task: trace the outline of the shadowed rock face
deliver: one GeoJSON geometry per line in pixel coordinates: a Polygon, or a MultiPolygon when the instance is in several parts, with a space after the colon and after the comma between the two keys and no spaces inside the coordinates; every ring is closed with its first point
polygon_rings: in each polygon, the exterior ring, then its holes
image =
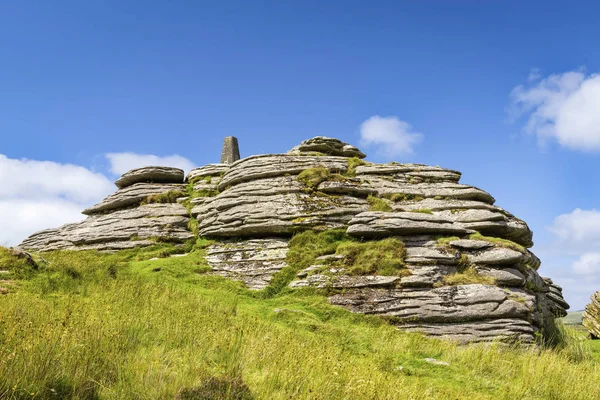
{"type": "Polygon", "coordinates": [[[538,274],[540,260],[526,248],[533,246],[532,233],[526,223],[496,205],[493,196],[476,187],[459,183],[461,174],[457,171],[419,164],[378,164],[362,161],[364,154],[355,147],[336,139],[319,137],[304,141],[286,154],[258,155],[240,159],[236,139],[226,138],[221,163],[207,165],[190,171],[184,185],[182,172],[160,167],[143,168],[126,173],[118,181],[119,190],[83,213],[90,216],[82,222],[36,233],[22,243],[22,247],[33,250],[78,249],[113,250],[150,245],[157,239],[180,243],[194,237],[187,227],[191,217],[196,219],[199,233],[216,241],[207,251],[207,261],[215,274],[242,281],[251,289],[265,289],[275,274],[285,268],[289,237],[302,230],[344,229],[349,235],[365,242],[390,237],[398,237],[406,247],[405,273],[400,276],[352,275],[343,268],[343,255],[327,255],[299,273],[289,286],[293,288],[310,287],[331,289],[330,302],[354,312],[384,316],[401,329],[467,342],[503,339],[532,343],[550,319],[565,315],[568,304],[564,301],[560,287],[538,274]],[[185,203],[145,204],[148,196],[159,196],[170,191],[192,193],[185,203]],[[448,279],[465,269],[465,264],[486,283],[457,284],[448,279]]]}

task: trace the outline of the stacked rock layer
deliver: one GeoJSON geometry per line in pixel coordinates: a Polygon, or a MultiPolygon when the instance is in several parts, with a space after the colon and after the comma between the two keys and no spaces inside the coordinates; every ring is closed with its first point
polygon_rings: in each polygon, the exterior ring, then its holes
{"type": "Polygon", "coordinates": [[[118,250],[151,245],[159,241],[167,241],[175,243],[182,243],[194,236],[187,228],[190,216],[184,206],[178,203],[162,203],[159,197],[171,193],[185,193],[184,173],[181,169],[164,167],[145,167],[126,172],[116,183],[118,190],[97,204],[82,212],[88,216],[84,221],[65,225],[59,228],[39,231],[28,238],[19,246],[26,249],[41,251],[60,250],[118,250]],[[153,198],[159,199],[157,203],[151,203],[153,198]]]}
{"type": "Polygon", "coordinates": [[[600,339],[600,292],[595,292],[591,297],[591,302],[586,306],[585,310],[582,315],[583,324],[590,333],[591,336],[596,339],[600,339]]]}
{"type": "MultiPolygon", "coordinates": [[[[186,179],[192,189],[189,201],[191,217],[197,220],[197,234],[216,240],[208,250],[207,260],[215,274],[243,281],[250,289],[262,289],[268,286],[273,276],[286,267],[288,240],[296,233],[307,230],[342,229],[357,240],[368,241],[391,237],[399,238],[406,248],[405,273],[395,276],[352,276],[342,268],[328,268],[327,263],[338,256],[325,256],[318,264],[300,272],[290,287],[331,288],[329,301],[354,312],[384,316],[402,329],[471,342],[507,339],[530,343],[556,317],[564,316],[568,307],[558,286],[538,274],[540,260],[526,248],[533,246],[531,232],[526,223],[494,204],[494,197],[479,188],[459,183],[460,172],[419,164],[377,164],[363,161],[364,155],[359,149],[336,139],[317,137],[302,143],[286,154],[251,156],[229,164],[210,164],[190,172],[186,179]],[[448,284],[447,277],[461,273],[466,267],[489,283],[448,284]]],[[[99,204],[85,211],[90,217],[86,221],[35,234],[23,243],[23,247],[44,250],[56,248],[121,248],[148,244],[144,241],[161,233],[161,224],[153,231],[146,234],[140,221],[143,215],[154,215],[159,206],[164,207],[165,218],[180,218],[176,232],[170,232],[168,237],[186,241],[192,235],[186,228],[188,216],[186,209],[178,203],[138,205],[141,194],[153,189],[162,192],[173,190],[173,182],[137,181],[128,175],[118,180],[128,184],[99,204]],[[125,221],[118,213],[130,216],[135,229],[119,226],[125,221]],[[138,241],[125,238],[135,230],[138,241]],[[116,238],[112,229],[123,233],[116,238]]]]}

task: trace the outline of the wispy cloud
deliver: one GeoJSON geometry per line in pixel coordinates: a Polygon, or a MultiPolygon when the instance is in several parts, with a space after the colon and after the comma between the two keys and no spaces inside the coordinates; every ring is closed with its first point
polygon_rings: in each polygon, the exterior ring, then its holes
{"type": "Polygon", "coordinates": [[[587,74],[581,70],[575,70],[542,78],[539,70],[533,69],[529,75],[527,84],[518,86],[513,89],[510,96],[511,102],[508,111],[513,120],[524,115],[527,119],[524,129],[527,133],[537,135],[540,144],[544,145],[550,140],[555,140],[562,146],[569,149],[593,152],[600,151],[600,74],[587,74]]]}

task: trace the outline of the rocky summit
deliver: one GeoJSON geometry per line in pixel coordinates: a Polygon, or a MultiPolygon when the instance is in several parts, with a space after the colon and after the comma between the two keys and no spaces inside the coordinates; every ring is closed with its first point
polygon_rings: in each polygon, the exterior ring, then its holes
{"type": "Polygon", "coordinates": [[[33,234],[20,245],[26,250],[45,251],[61,249],[113,251],[163,242],[182,244],[200,235],[213,240],[205,255],[213,273],[244,282],[249,289],[267,289],[276,274],[291,268],[296,277],[287,283],[290,288],[317,288],[327,295],[331,303],[358,313],[382,316],[401,329],[467,342],[506,340],[532,343],[556,317],[565,316],[568,305],[563,299],[560,287],[539,275],[540,260],[527,248],[533,246],[532,233],[525,222],[498,206],[490,194],[476,187],[460,183],[460,172],[435,166],[397,163],[377,164],[363,160],[366,156],[358,148],[334,138],[316,137],[305,141],[285,154],[255,155],[238,160],[237,140],[228,137],[222,163],[206,165],[190,171],[185,179],[181,170],[164,167],[145,167],[128,172],[115,182],[119,190],[85,211],[86,220],[33,234]],[[294,235],[306,232],[342,232],[353,247],[341,245],[316,258],[300,269],[289,260],[294,235]],[[370,269],[360,265],[381,256],[383,243],[395,258],[370,269]]]}

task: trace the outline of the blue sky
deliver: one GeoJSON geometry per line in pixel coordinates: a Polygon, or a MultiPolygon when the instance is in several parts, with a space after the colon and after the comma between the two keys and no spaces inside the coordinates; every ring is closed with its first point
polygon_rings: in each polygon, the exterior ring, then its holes
{"type": "Polygon", "coordinates": [[[534,231],[535,251],[544,260],[541,272],[563,285],[574,310],[582,308],[593,291],[600,288],[600,180],[598,173],[600,154],[600,92],[600,52],[598,48],[600,4],[596,2],[504,1],[331,1],[147,2],[13,1],[0,3],[0,155],[0,204],[0,225],[11,226],[0,240],[13,245],[34,230],[72,220],[83,206],[103,198],[120,166],[149,160],[148,156],[167,157],[179,165],[199,165],[218,161],[223,136],[237,135],[243,155],[284,152],[301,141],[317,135],[333,136],[361,147],[371,161],[421,162],[461,170],[464,182],[483,188],[497,198],[497,204],[528,222],[534,231]],[[389,119],[377,141],[361,141],[361,124],[376,115],[389,119]],[[48,186],[67,163],[79,166],[80,180],[48,186]],[[422,135],[417,143],[406,142],[416,131],[422,135]],[[27,214],[28,223],[14,218],[27,214]]]}

